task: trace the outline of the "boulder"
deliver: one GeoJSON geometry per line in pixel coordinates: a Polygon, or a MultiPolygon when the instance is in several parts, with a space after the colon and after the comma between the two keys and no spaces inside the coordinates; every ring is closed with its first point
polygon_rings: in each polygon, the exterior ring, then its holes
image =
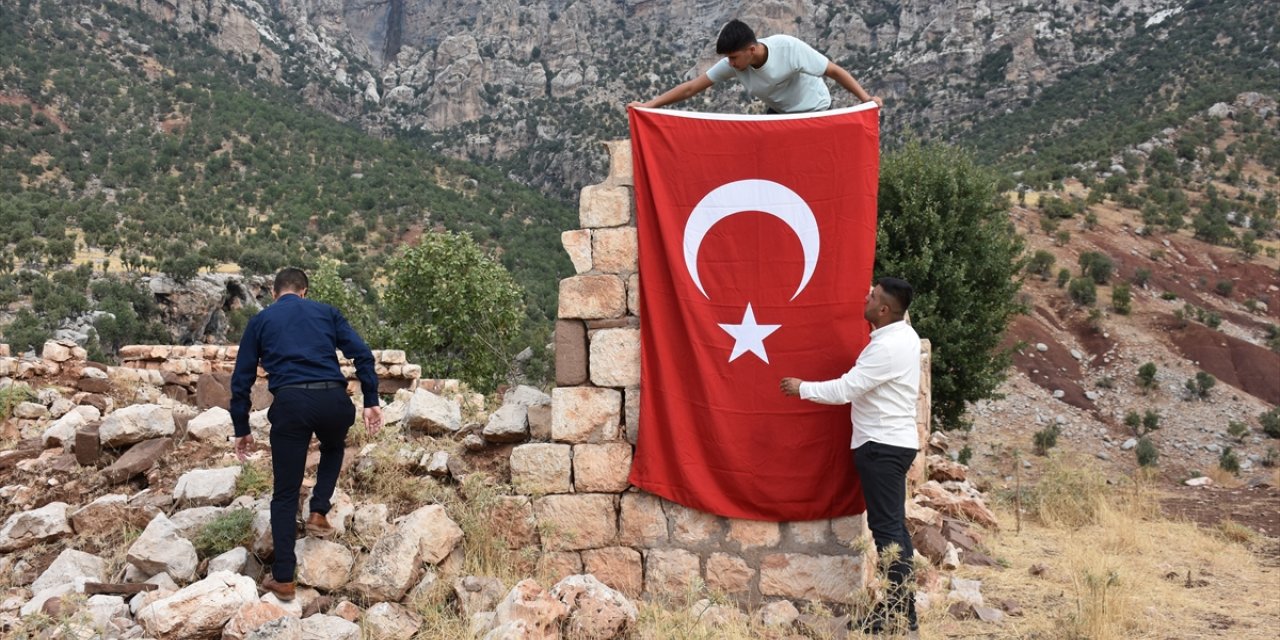
{"type": "Polygon", "coordinates": [[[408,640],[417,633],[423,622],[422,618],[399,604],[383,602],[374,605],[365,611],[363,617],[363,628],[375,638],[390,640],[408,640]]]}
{"type": "Polygon", "coordinates": [[[220,407],[216,406],[208,409],[191,419],[187,426],[187,432],[190,437],[201,441],[213,443],[225,443],[229,437],[233,435],[233,425],[229,411],[220,407]]]}
{"type": "Polygon", "coordinates": [[[572,637],[587,640],[608,640],[622,635],[635,624],[638,614],[637,607],[621,593],[607,586],[591,575],[579,575],[566,577],[553,587],[551,594],[566,606],[568,613],[567,633],[572,637]]]}
{"type": "Polygon", "coordinates": [[[73,533],[67,516],[68,504],[61,502],[52,502],[38,509],[12,514],[0,529],[0,553],[6,553],[29,547],[38,543],[52,540],[73,533]]]}
{"type": "Polygon", "coordinates": [[[173,497],[178,504],[201,505],[227,505],[236,495],[236,484],[242,470],[241,466],[230,466],[216,469],[206,469],[189,471],[181,476],[175,486],[173,497]]]}
{"type": "Polygon", "coordinates": [[[139,443],[130,448],[115,462],[102,470],[102,475],[109,483],[122,483],[151,469],[158,460],[170,452],[173,448],[173,438],[163,437],[139,443]]]}
{"type": "MultiPolygon", "coordinates": [[[[280,635],[265,635],[259,631],[268,631],[263,627],[280,619],[291,618],[290,613],[276,604],[260,601],[244,603],[231,617],[223,628],[221,636],[222,640],[247,640],[251,638],[259,638],[263,640],[268,637],[287,637],[280,635]]],[[[300,620],[293,618],[294,624],[297,628],[297,635],[286,636],[292,638],[301,638],[301,627],[300,620]]]]}
{"type": "Polygon", "coordinates": [[[303,640],[361,640],[361,630],[359,625],[337,616],[318,614],[306,618],[302,622],[303,632],[302,636],[303,640]]]}
{"type": "Polygon", "coordinates": [[[297,559],[296,580],[301,584],[312,586],[325,591],[334,591],[344,586],[349,578],[355,558],[351,551],[344,545],[312,537],[305,537],[295,542],[295,552],[297,559]]]}
{"type": "Polygon", "coordinates": [[[209,560],[207,568],[207,574],[212,574],[219,571],[225,571],[248,576],[256,580],[263,575],[263,565],[244,546],[238,546],[209,560]]]}
{"type": "Polygon", "coordinates": [[[176,526],[164,514],[158,514],[147,526],[139,537],[129,548],[126,555],[128,562],[150,576],[163,572],[176,580],[185,581],[195,576],[198,559],[195,549],[191,542],[182,537],[176,526]]]}
{"type": "Polygon", "coordinates": [[[453,581],[453,591],[459,612],[463,618],[468,618],[480,612],[493,610],[504,596],[504,585],[500,579],[492,577],[466,576],[453,581]]]}
{"type": "Polygon", "coordinates": [[[45,448],[59,447],[67,450],[75,441],[76,431],[88,423],[83,414],[76,411],[70,411],[52,423],[43,433],[41,439],[45,448]]]}
{"type": "Polygon", "coordinates": [[[435,564],[446,558],[462,538],[462,530],[448,516],[441,505],[429,505],[413,512],[399,520],[394,530],[383,535],[374,545],[369,554],[357,569],[348,589],[371,601],[399,601],[420,574],[422,563],[435,564]]]}
{"type": "Polygon", "coordinates": [[[560,629],[561,623],[568,611],[565,605],[532,580],[526,579],[515,585],[495,610],[494,627],[485,635],[485,640],[496,640],[506,638],[523,638],[529,640],[558,640],[561,636],[560,629]]]}
{"type": "Polygon", "coordinates": [[[106,577],[106,562],[98,556],[72,549],[64,549],[54,561],[30,586],[32,592],[39,592],[54,587],[75,582],[75,578],[87,578],[95,582],[104,582],[106,577]]]}
{"type": "Polygon", "coordinates": [[[163,640],[167,639],[192,638],[216,635],[244,605],[258,600],[257,588],[252,579],[227,572],[215,572],[205,579],[192,584],[169,596],[146,605],[137,613],[137,620],[148,632],[163,640]]]}
{"type": "Polygon", "coordinates": [[[123,407],[105,417],[99,431],[102,444],[108,447],[119,447],[161,437],[174,435],[176,428],[172,410],[164,406],[153,404],[140,404],[123,407]]]}
{"type": "Polygon", "coordinates": [[[408,403],[404,423],[409,429],[424,432],[430,435],[441,435],[458,432],[462,427],[461,410],[457,401],[445,398],[421,388],[416,390],[408,403]]]}
{"type": "Polygon", "coordinates": [[[519,442],[528,438],[528,407],[515,404],[504,404],[492,414],[482,432],[484,439],[491,442],[519,442]]]}

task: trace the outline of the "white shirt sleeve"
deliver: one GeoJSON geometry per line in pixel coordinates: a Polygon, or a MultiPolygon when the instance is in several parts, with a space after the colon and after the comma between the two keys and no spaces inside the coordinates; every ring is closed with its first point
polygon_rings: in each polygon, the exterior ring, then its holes
{"type": "Polygon", "coordinates": [[[727,58],[722,58],[706,71],[706,76],[714,83],[712,84],[726,81],[734,77],[735,73],[727,58]]]}
{"type": "Polygon", "coordinates": [[[839,378],[821,382],[803,382],[800,386],[800,398],[824,404],[849,404],[873,388],[898,376],[900,365],[896,366],[889,348],[882,342],[869,344],[859,356],[853,368],[839,378]]]}

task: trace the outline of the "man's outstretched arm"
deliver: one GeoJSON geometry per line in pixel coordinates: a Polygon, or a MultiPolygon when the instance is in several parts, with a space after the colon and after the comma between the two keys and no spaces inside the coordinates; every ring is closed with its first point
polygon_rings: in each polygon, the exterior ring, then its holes
{"type": "Polygon", "coordinates": [[[877,96],[872,96],[862,88],[849,72],[833,62],[829,62],[823,76],[830,78],[856,97],[863,102],[874,101],[879,107],[883,107],[883,102],[881,98],[877,96]]]}
{"type": "Polygon", "coordinates": [[[710,88],[714,83],[705,73],[693,79],[685,82],[662,94],[657,97],[646,102],[631,102],[628,107],[656,108],[684,101],[710,88]]]}

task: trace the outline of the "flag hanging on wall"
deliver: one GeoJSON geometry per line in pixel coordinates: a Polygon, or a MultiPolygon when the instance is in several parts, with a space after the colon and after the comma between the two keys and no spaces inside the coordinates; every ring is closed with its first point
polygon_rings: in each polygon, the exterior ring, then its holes
{"type": "Polygon", "coordinates": [[[639,438],[630,483],[685,506],[728,517],[775,521],[801,521],[857,514],[865,509],[850,453],[851,427],[848,406],[825,406],[782,395],[778,381],[786,376],[825,381],[847,372],[868,340],[869,329],[862,315],[874,258],[878,172],[878,108],[868,102],[858,107],[815,114],[738,116],[641,109],[630,109],[639,250],[641,334],[641,385],[639,438]]]}

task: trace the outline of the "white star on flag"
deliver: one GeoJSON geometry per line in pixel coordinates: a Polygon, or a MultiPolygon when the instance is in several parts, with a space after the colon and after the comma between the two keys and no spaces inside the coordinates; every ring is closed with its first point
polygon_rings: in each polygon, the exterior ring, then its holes
{"type": "Polygon", "coordinates": [[[778,329],[782,325],[762,325],[757,323],[750,303],[748,303],[741,324],[718,324],[721,328],[732,336],[735,340],[734,346],[729,361],[730,363],[748,351],[754,353],[766,363],[769,363],[767,353],[763,344],[763,340],[778,329]]]}

